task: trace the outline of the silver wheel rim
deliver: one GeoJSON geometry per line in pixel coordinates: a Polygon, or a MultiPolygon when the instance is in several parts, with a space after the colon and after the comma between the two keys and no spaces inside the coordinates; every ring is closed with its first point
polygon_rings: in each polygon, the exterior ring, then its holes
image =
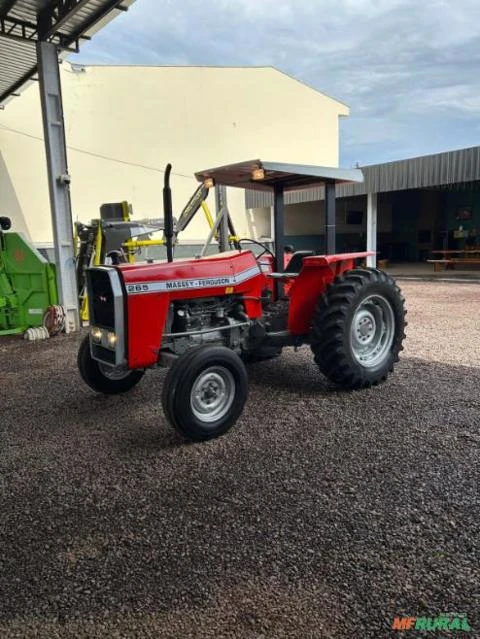
{"type": "Polygon", "coordinates": [[[129,376],[131,372],[130,370],[120,367],[115,367],[99,363],[98,362],[98,367],[103,376],[110,380],[114,381],[118,381],[123,379],[129,376]]]}
{"type": "Polygon", "coordinates": [[[192,411],[195,417],[199,420],[206,423],[213,423],[224,417],[232,406],[235,396],[236,387],[234,378],[232,374],[227,368],[218,365],[209,367],[200,374],[193,385],[190,396],[190,402],[192,411]]]}
{"type": "Polygon", "coordinates": [[[389,301],[381,295],[371,295],[363,300],[355,312],[351,327],[351,347],[354,358],[363,366],[369,368],[377,366],[387,357],[393,343],[395,330],[395,317],[393,309],[389,301]]]}

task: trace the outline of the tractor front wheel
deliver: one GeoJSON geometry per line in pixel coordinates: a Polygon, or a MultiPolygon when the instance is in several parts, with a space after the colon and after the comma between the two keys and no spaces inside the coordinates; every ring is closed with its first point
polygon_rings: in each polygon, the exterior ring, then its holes
{"type": "Polygon", "coordinates": [[[405,335],[404,330],[406,326],[404,300],[398,287],[390,276],[380,270],[359,268],[347,272],[336,278],[321,297],[313,318],[311,345],[315,360],[323,374],[336,384],[347,389],[365,388],[382,382],[392,370],[399,357],[405,335]]]}
{"type": "Polygon", "coordinates": [[[231,350],[222,346],[210,346],[206,345],[187,351],[176,360],[168,372],[163,386],[162,401],[164,412],[168,420],[182,436],[194,441],[202,441],[220,436],[232,427],[240,416],[248,395],[248,381],[245,366],[239,357],[231,350]]]}
{"type": "Polygon", "coordinates": [[[87,335],[82,341],[79,350],[77,360],[78,367],[81,377],[88,386],[97,392],[108,394],[117,394],[127,392],[137,384],[142,378],[144,374],[145,370],[133,370],[117,368],[103,364],[92,358],[90,350],[89,336],[87,335]]]}

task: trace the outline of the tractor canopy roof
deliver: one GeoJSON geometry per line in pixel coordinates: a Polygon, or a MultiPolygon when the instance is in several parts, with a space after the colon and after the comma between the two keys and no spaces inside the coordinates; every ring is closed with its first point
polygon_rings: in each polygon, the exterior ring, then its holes
{"type": "Polygon", "coordinates": [[[256,160],[242,162],[196,172],[195,176],[199,182],[209,183],[209,187],[215,184],[248,189],[268,191],[275,187],[281,187],[285,191],[308,188],[322,185],[326,183],[363,182],[363,172],[359,169],[344,169],[307,165],[289,164],[256,160]]]}

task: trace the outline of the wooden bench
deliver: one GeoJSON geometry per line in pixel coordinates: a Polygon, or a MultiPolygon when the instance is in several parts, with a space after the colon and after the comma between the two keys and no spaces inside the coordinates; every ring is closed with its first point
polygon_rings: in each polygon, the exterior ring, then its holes
{"type": "Polygon", "coordinates": [[[452,260],[450,259],[428,259],[427,262],[429,263],[433,263],[434,265],[434,272],[440,271],[442,267],[443,265],[447,271],[447,268],[452,264],[452,260]]]}
{"type": "Polygon", "coordinates": [[[476,258],[451,258],[447,259],[430,259],[426,261],[434,264],[434,271],[436,272],[441,270],[442,265],[444,265],[445,269],[451,268],[453,270],[455,267],[455,265],[461,265],[465,266],[472,265],[480,265],[480,259],[476,258]]]}
{"type": "Polygon", "coordinates": [[[474,265],[480,265],[480,258],[453,258],[450,260],[453,264],[457,264],[465,266],[474,265]]]}

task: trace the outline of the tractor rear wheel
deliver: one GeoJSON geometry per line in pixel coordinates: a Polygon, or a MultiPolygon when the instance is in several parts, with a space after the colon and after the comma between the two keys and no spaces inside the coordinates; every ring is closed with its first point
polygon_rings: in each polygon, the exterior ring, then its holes
{"type": "Polygon", "coordinates": [[[145,370],[133,370],[116,368],[103,364],[92,358],[90,350],[89,336],[87,335],[82,341],[78,352],[77,361],[79,371],[82,378],[89,387],[98,392],[106,394],[117,394],[127,392],[137,384],[142,378],[144,374],[145,370]]]}
{"type": "Polygon", "coordinates": [[[245,366],[239,357],[231,350],[223,346],[210,346],[206,345],[188,351],[177,359],[167,373],[162,392],[162,403],[165,415],[169,421],[182,436],[194,441],[201,441],[215,438],[223,434],[232,427],[241,415],[248,393],[248,380],[245,366]]]}
{"type": "Polygon", "coordinates": [[[405,334],[404,330],[406,326],[404,300],[398,287],[390,276],[380,270],[358,268],[347,272],[336,278],[321,297],[314,314],[311,339],[311,347],[321,372],[333,382],[346,389],[352,389],[369,387],[384,381],[398,360],[405,334]]]}

